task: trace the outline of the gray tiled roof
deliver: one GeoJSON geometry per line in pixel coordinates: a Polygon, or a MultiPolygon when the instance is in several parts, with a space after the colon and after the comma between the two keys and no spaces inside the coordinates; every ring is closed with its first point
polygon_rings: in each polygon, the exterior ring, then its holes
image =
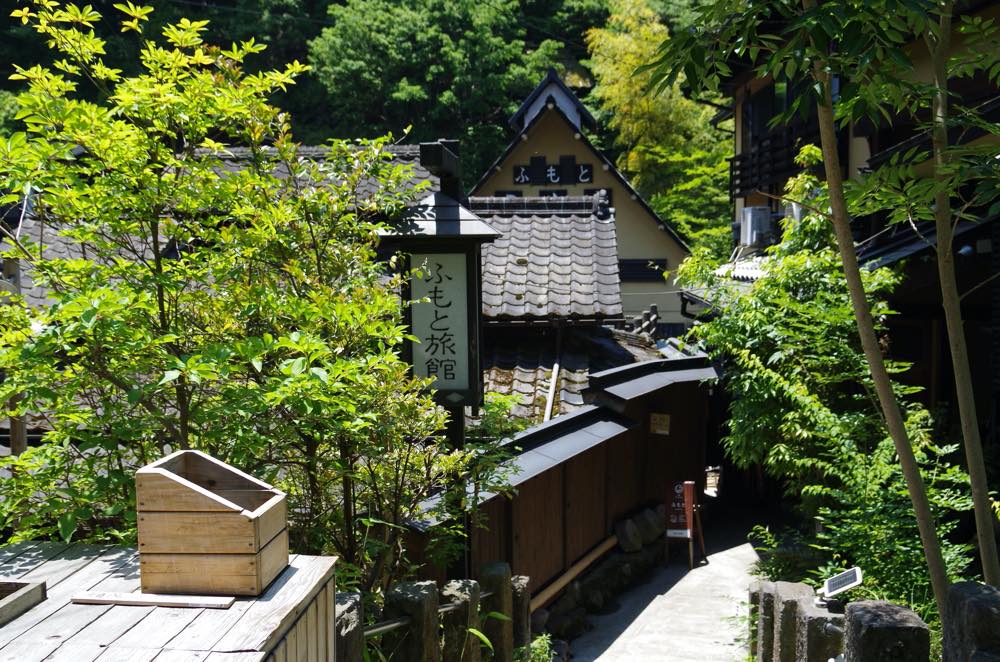
{"type": "MultiPolygon", "coordinates": [[[[557,357],[556,332],[553,328],[528,327],[522,328],[496,327],[485,330],[482,364],[485,391],[519,396],[511,414],[517,418],[542,421],[551,381],[553,365],[557,357]]],[[[589,386],[589,374],[642,361],[661,360],[662,356],[651,341],[632,333],[596,326],[564,328],[558,352],[559,376],[552,416],[570,413],[584,405],[583,391],[589,386]]]]}
{"type": "MultiPolygon", "coordinates": [[[[430,173],[420,162],[420,145],[389,145],[385,148],[392,156],[392,164],[407,165],[412,169],[412,176],[408,182],[412,186],[425,181],[429,183],[429,187],[423,191],[423,196],[428,192],[441,190],[438,177],[430,173]]],[[[300,158],[316,161],[321,160],[328,154],[328,148],[321,146],[300,146],[297,151],[300,158]]],[[[241,162],[247,160],[250,152],[245,148],[229,148],[227,151],[232,155],[222,159],[234,169],[239,168],[241,162]]],[[[361,186],[358,192],[361,198],[374,192],[374,182],[367,182],[361,186]]],[[[282,174],[280,169],[276,174],[282,174]]]]}
{"type": "MultiPolygon", "coordinates": [[[[46,226],[34,218],[30,214],[26,214],[19,230],[19,236],[29,239],[34,243],[45,244],[45,258],[54,259],[82,256],[82,251],[66,238],[60,235],[51,226],[46,226]]],[[[391,145],[386,148],[393,156],[392,163],[411,166],[413,175],[410,181],[413,186],[422,181],[430,182],[427,191],[435,191],[439,189],[439,180],[419,163],[419,145],[391,145]]],[[[29,269],[25,269],[22,261],[21,278],[21,293],[27,304],[33,307],[45,307],[51,303],[44,288],[33,281],[29,269]]],[[[244,148],[229,148],[231,156],[224,159],[227,168],[238,169],[241,162],[248,158],[248,151],[244,148]]],[[[323,147],[301,146],[298,152],[303,159],[322,159],[327,150],[323,147]]],[[[4,216],[4,221],[16,221],[18,214],[11,213],[4,216]]],[[[373,191],[363,189],[359,192],[362,197],[373,191]]],[[[0,239],[0,249],[5,249],[8,244],[0,239]]]]}
{"type": "Polygon", "coordinates": [[[473,197],[468,200],[468,208],[502,235],[496,242],[483,246],[483,321],[547,319],[614,319],[622,316],[614,214],[603,197],[473,197]]]}

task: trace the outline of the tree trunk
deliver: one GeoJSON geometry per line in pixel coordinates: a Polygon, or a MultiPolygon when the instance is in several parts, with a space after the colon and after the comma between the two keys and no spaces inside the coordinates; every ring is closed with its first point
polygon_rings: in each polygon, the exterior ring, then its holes
{"type": "MultiPolygon", "coordinates": [[[[822,98],[817,104],[818,122],[835,234],[863,350],[866,357],[888,430],[898,455],[918,526],[932,586],[939,613],[943,619],[948,582],[947,574],[925,488],[882,355],[864,288],[850,226],[850,218],[847,210],[835,128],[830,78],[825,62],[819,61],[813,63],[813,76],[822,88],[822,98]]],[[[803,5],[807,10],[816,7],[816,0],[803,0],[803,5]]]]}
{"type": "Polygon", "coordinates": [[[937,40],[928,34],[927,43],[932,60],[935,90],[932,106],[932,137],[934,176],[936,182],[934,215],[937,241],[937,261],[942,300],[952,361],[960,419],[973,500],[980,556],[986,583],[1000,587],[1000,571],[994,529],[994,515],[991,507],[977,413],[955,269],[951,200],[947,183],[948,151],[948,91],[947,60],[950,51],[951,7],[946,5],[940,19],[940,28],[937,40]]]}

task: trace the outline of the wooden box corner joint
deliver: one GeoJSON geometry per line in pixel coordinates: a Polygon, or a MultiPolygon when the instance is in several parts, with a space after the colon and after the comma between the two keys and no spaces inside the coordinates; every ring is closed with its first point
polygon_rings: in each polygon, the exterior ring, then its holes
{"type": "Polygon", "coordinates": [[[201,452],[188,450],[174,453],[136,471],[136,490],[141,590],[145,593],[258,596],[289,564],[286,495],[279,490],[201,452]]]}
{"type": "Polygon", "coordinates": [[[46,582],[0,581],[0,628],[15,619],[46,599],[46,582]]]}

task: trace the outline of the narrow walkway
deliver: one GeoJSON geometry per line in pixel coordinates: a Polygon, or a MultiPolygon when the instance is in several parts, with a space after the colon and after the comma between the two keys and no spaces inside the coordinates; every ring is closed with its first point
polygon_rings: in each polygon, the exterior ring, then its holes
{"type": "Polygon", "coordinates": [[[671,545],[671,565],[659,569],[642,584],[619,598],[620,608],[607,615],[590,617],[594,629],[571,642],[572,662],[630,662],[675,661],[724,662],[745,660],[747,655],[748,614],[747,589],[750,580],[749,569],[758,558],[751,545],[745,542],[748,528],[744,522],[728,521],[715,528],[706,521],[706,539],[709,554],[708,561],[688,572],[686,550],[679,542],[671,545]]]}

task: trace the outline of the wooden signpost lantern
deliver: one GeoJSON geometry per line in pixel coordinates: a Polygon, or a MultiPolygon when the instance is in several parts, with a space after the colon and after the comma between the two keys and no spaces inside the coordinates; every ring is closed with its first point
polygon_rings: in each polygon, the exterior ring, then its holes
{"type": "MultiPolygon", "coordinates": [[[[421,342],[408,344],[404,351],[416,376],[432,378],[438,402],[452,413],[453,428],[459,427],[464,406],[478,407],[482,401],[482,376],[479,357],[479,343],[481,319],[481,245],[500,237],[496,231],[460,203],[465,198],[461,188],[457,140],[420,144],[420,163],[439,178],[441,190],[428,196],[410,208],[381,236],[380,249],[384,252],[397,252],[403,254],[405,270],[412,275],[403,294],[403,299],[412,302],[406,313],[411,332],[421,342]]],[[[449,435],[457,445],[461,445],[461,430],[449,429],[449,435]]]]}

